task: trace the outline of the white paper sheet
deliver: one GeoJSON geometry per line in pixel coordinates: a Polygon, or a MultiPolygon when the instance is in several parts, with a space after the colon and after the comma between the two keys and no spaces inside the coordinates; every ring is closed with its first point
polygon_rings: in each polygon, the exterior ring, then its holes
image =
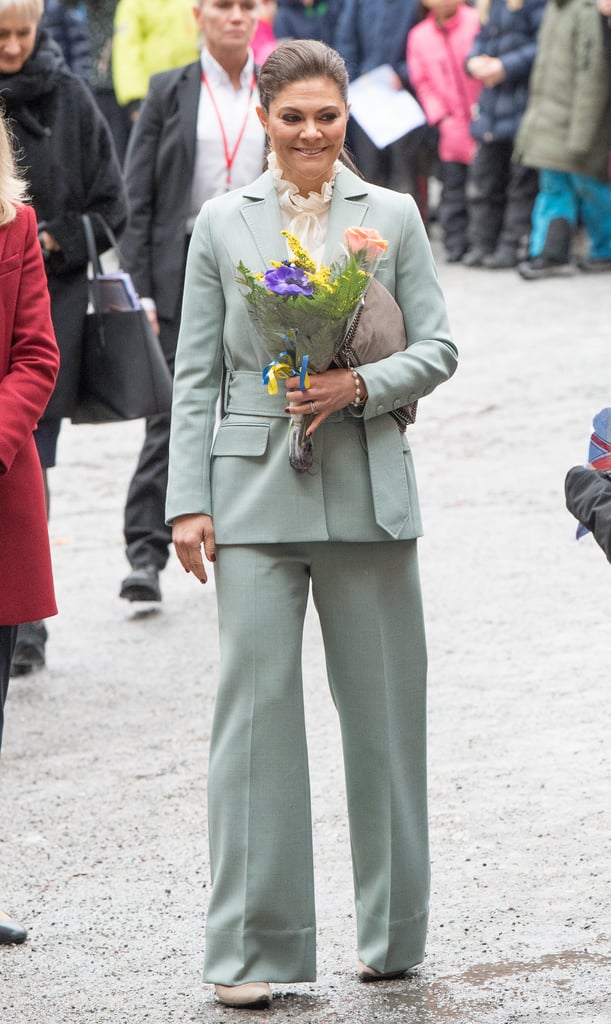
{"type": "Polygon", "coordinates": [[[414,129],[426,123],[425,114],[415,98],[405,89],[396,90],[391,83],[396,73],[390,64],[379,66],[363,75],[350,84],[349,97],[352,115],[377,148],[381,149],[407,134],[414,129]]]}

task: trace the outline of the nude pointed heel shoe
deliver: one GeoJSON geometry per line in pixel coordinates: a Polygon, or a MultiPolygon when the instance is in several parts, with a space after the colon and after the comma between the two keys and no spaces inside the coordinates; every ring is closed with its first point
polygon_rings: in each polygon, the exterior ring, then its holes
{"type": "Polygon", "coordinates": [[[260,982],[251,982],[235,986],[215,985],[215,991],[218,1001],[223,1005],[235,1008],[267,1008],[271,1005],[272,995],[269,983],[260,982]]]}
{"type": "Polygon", "coordinates": [[[380,972],[375,969],[368,966],[359,959],[357,962],[357,972],[361,981],[366,982],[373,982],[397,979],[405,975],[406,969],[385,973],[380,972]]]}

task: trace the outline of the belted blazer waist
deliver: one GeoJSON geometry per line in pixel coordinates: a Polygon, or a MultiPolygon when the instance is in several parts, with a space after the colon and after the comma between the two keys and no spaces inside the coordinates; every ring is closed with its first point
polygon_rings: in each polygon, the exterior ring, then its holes
{"type": "MultiPolygon", "coordinates": [[[[286,396],[283,381],[280,380],[278,393],[274,395],[269,394],[260,372],[230,370],[226,372],[224,389],[223,406],[224,411],[242,415],[287,418],[286,407],[286,396]]],[[[347,418],[361,420],[353,415],[347,410],[340,410],[328,417],[326,422],[339,422],[347,418]]]]}
{"type": "MultiPolygon", "coordinates": [[[[402,532],[410,513],[410,500],[402,435],[396,424],[387,413],[368,420],[354,414],[347,408],[331,414],[324,423],[331,423],[354,419],[355,425],[362,424],[366,438],[369,472],[376,523],[395,540],[402,532]]],[[[261,374],[256,372],[228,370],[225,377],[224,400],[224,409],[226,413],[268,418],[287,418],[285,390],[281,382],[277,395],[270,395],[263,383],[261,374]]]]}

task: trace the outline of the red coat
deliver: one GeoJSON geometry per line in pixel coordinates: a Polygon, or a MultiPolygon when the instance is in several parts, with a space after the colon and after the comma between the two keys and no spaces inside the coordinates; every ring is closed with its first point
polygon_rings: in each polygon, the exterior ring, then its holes
{"type": "Polygon", "coordinates": [[[477,146],[470,131],[473,113],[482,85],[467,74],[464,65],[475,36],[479,29],[479,18],[476,10],[462,3],[456,13],[441,25],[437,23],[433,12],[410,30],[407,39],[407,58],[410,80],[429,123],[439,125],[439,156],[442,162],[455,161],[470,165],[477,146]]]}
{"type": "Polygon", "coordinates": [[[41,469],[33,436],[33,432],[52,392],[59,367],[59,354],[51,321],[45,269],[37,236],[36,216],[32,207],[19,206],[15,221],[0,227],[0,625],[9,625],[44,618],[57,612],[55,601],[41,469]]]}

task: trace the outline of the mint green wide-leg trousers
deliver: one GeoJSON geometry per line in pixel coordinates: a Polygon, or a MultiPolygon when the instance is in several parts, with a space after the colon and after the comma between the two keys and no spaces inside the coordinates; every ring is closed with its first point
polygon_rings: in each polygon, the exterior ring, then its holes
{"type": "Polygon", "coordinates": [[[382,973],[407,968],[423,960],[429,901],[429,861],[426,792],[426,652],[415,540],[366,543],[328,542],[218,547],[215,569],[221,645],[221,670],[211,738],[208,789],[212,890],[206,925],[205,981],[230,985],[251,981],[292,982],[316,980],[314,891],[309,778],[302,687],[302,633],[310,584],[321,623],[330,687],[340,720],[346,780],[357,921],[358,956],[382,973]]]}

